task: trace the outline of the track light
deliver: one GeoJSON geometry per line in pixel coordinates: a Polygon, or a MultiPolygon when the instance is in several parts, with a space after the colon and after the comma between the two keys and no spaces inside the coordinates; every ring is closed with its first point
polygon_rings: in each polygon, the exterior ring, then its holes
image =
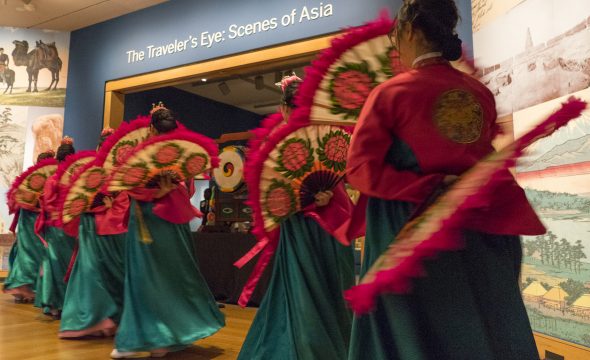
{"type": "Polygon", "coordinates": [[[229,87],[225,81],[219,83],[218,88],[219,86],[219,89],[223,95],[228,95],[231,91],[229,87]]]}
{"type": "Polygon", "coordinates": [[[264,79],[262,75],[258,75],[254,78],[255,82],[255,88],[258,90],[262,90],[264,87],[264,79]]]}

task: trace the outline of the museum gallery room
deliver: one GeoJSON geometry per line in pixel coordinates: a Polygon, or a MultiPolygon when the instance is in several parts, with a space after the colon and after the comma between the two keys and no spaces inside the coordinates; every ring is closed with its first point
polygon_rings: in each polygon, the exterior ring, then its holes
{"type": "Polygon", "coordinates": [[[590,360],[590,0],[0,0],[0,360],[85,360],[137,358],[279,360],[590,360]]]}

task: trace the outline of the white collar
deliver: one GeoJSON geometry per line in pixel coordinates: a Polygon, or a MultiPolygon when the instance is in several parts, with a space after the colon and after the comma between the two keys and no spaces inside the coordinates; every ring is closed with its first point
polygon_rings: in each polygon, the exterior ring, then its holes
{"type": "Polygon", "coordinates": [[[440,57],[442,56],[442,52],[430,52],[419,56],[413,61],[412,66],[413,67],[418,63],[421,61],[432,58],[440,57]]]}

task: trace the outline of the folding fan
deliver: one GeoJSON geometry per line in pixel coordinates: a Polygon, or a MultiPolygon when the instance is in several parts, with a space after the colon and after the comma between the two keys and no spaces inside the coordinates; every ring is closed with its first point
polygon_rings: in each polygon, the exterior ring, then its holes
{"type": "Polygon", "coordinates": [[[279,139],[269,139],[259,156],[267,153],[267,157],[261,165],[260,180],[257,185],[258,201],[261,207],[265,233],[271,231],[279,225],[286,218],[312,204],[315,196],[319,192],[332,190],[344,175],[347,151],[350,141],[350,134],[338,127],[328,125],[286,126],[284,133],[288,134],[279,139]]]}
{"type": "Polygon", "coordinates": [[[399,62],[397,53],[388,36],[395,23],[384,14],[377,20],[358,27],[349,29],[345,34],[332,40],[331,47],[321,52],[318,56],[306,70],[305,80],[300,86],[295,102],[298,106],[306,111],[308,115],[308,121],[319,124],[346,125],[354,125],[368,95],[375,87],[403,70],[399,62]]]}
{"type": "Polygon", "coordinates": [[[121,164],[113,172],[109,177],[105,189],[112,192],[127,190],[139,187],[147,187],[156,186],[158,177],[168,173],[176,182],[191,178],[217,166],[219,161],[217,154],[217,147],[214,141],[202,135],[183,129],[177,129],[171,133],[153,137],[140,144],[124,159],[120,160],[121,164]]]}
{"type": "Polygon", "coordinates": [[[462,247],[458,232],[467,225],[470,212],[489,203],[494,196],[494,189],[502,180],[502,173],[515,164],[517,158],[521,156],[525,148],[540,138],[548,136],[569,121],[578,117],[585,108],[587,103],[579,100],[571,99],[558,111],[524,135],[503,149],[490,155],[479,162],[459,178],[455,183],[421,214],[405,225],[390,246],[377,260],[361,280],[360,284],[347,291],[344,295],[355,313],[362,314],[373,309],[376,296],[386,292],[405,293],[410,289],[412,278],[423,276],[422,262],[442,251],[456,250],[462,247]]]}
{"type": "Polygon", "coordinates": [[[127,158],[133,151],[136,146],[148,138],[150,133],[150,124],[151,118],[148,116],[141,116],[130,122],[125,122],[111,135],[105,140],[97,154],[98,161],[102,163],[104,167],[108,172],[122,164],[123,159],[127,158]]]}
{"type": "Polygon", "coordinates": [[[108,173],[99,160],[96,159],[91,162],[85,164],[72,176],[71,180],[65,189],[60,192],[60,198],[59,202],[60,216],[59,222],[63,227],[76,219],[83,213],[88,211],[97,204],[97,200],[101,200],[103,196],[98,192],[104,185],[108,173]]]}
{"type": "Polygon", "coordinates": [[[38,209],[38,202],[43,190],[46,180],[55,173],[58,167],[57,160],[52,159],[44,159],[28,169],[22,174],[16,178],[7,194],[10,212],[16,212],[19,207],[26,209],[33,210],[38,209]]]}
{"type": "Polygon", "coordinates": [[[72,177],[82,166],[95,160],[97,154],[96,151],[86,150],[70,155],[61,163],[60,163],[56,172],[56,177],[57,175],[59,185],[64,186],[68,186],[72,177]]]}

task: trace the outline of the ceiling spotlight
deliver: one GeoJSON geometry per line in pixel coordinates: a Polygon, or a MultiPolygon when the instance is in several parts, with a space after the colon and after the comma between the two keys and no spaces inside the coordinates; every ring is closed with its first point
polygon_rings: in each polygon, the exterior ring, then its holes
{"type": "Polygon", "coordinates": [[[264,87],[264,79],[262,75],[258,75],[254,78],[255,82],[255,88],[258,90],[262,90],[264,87]]]}
{"type": "Polygon", "coordinates": [[[206,78],[202,78],[201,81],[203,82],[207,82],[207,79],[206,78]]]}
{"type": "Polygon", "coordinates": [[[231,91],[229,87],[226,82],[222,82],[218,84],[219,89],[223,95],[228,95],[231,91]]]}

